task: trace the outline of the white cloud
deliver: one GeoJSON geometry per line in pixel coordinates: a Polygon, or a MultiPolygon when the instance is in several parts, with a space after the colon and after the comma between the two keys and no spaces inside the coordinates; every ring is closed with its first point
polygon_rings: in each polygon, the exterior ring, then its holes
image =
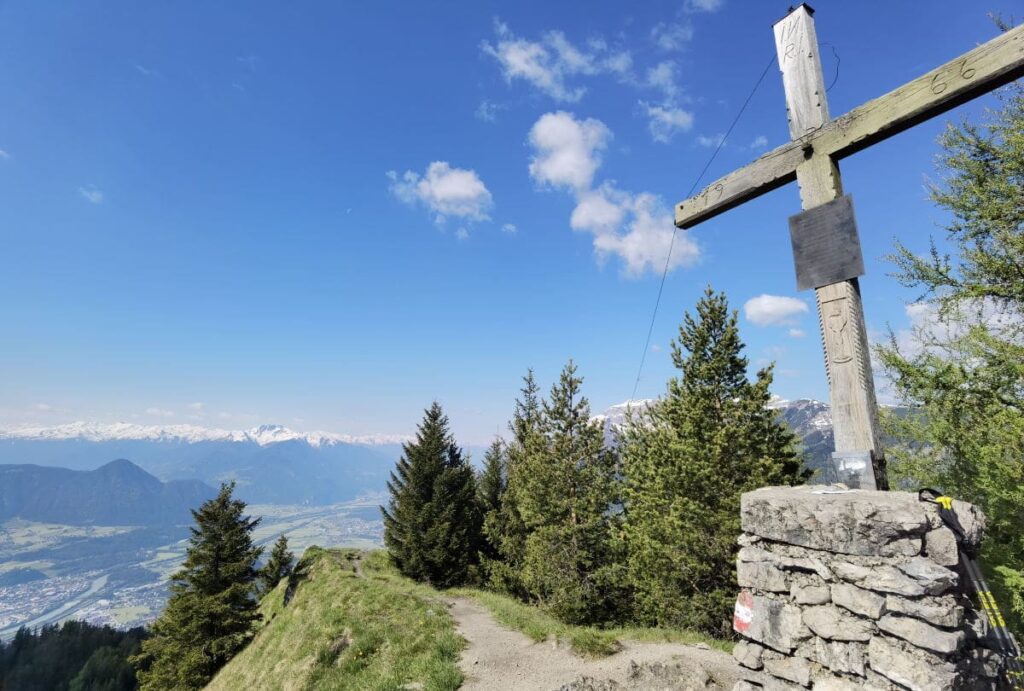
{"type": "Polygon", "coordinates": [[[472,221],[489,220],[487,213],[492,205],[492,196],[475,171],[451,167],[448,162],[436,161],[430,164],[423,176],[408,170],[400,178],[395,171],[388,171],[391,192],[402,202],[412,205],[422,202],[435,216],[435,222],[442,223],[449,216],[472,221]]]}
{"type": "Polygon", "coordinates": [[[478,106],[473,115],[478,119],[485,122],[494,122],[497,118],[497,114],[504,107],[488,100],[484,99],[478,106]]]}
{"type": "Polygon", "coordinates": [[[755,324],[763,326],[772,325],[786,325],[794,323],[794,319],[797,315],[808,312],[808,305],[802,300],[796,298],[763,294],[747,301],[744,305],[744,311],[747,319],[755,324]]]}
{"type": "Polygon", "coordinates": [[[712,148],[716,148],[725,141],[725,134],[717,134],[712,136],[699,135],[696,139],[697,144],[703,147],[712,148]]]}
{"type": "Polygon", "coordinates": [[[150,407],[145,410],[146,414],[151,416],[168,418],[176,416],[174,415],[176,414],[172,411],[155,407],[150,407]]]}
{"type": "Polygon", "coordinates": [[[750,147],[752,149],[762,149],[767,147],[768,143],[767,138],[763,135],[759,135],[751,142],[750,147]]]}
{"type": "Polygon", "coordinates": [[[458,240],[463,241],[469,239],[469,232],[465,227],[461,227],[456,230],[455,235],[458,240]]]}
{"type": "Polygon", "coordinates": [[[46,403],[37,403],[32,406],[32,409],[36,412],[46,413],[53,412],[54,408],[50,405],[46,403]]]}
{"type": "Polygon", "coordinates": [[[793,338],[802,338],[806,336],[805,330],[798,328],[792,328],[788,330],[788,335],[793,338]]]}
{"type": "Polygon", "coordinates": [[[94,185],[89,185],[79,187],[79,192],[83,198],[93,204],[101,204],[104,198],[103,192],[94,185]]]}
{"type": "Polygon", "coordinates": [[[605,149],[612,136],[610,130],[601,122],[595,119],[578,120],[570,113],[560,111],[543,115],[532,127],[529,134],[529,140],[535,151],[529,167],[530,175],[536,182],[557,187],[569,187],[579,192],[590,187],[595,173],[601,162],[600,151],[605,149]]]}
{"type": "Polygon", "coordinates": [[[687,21],[677,22],[660,22],[651,29],[651,39],[662,51],[679,51],[693,39],[694,29],[691,23],[687,21]]]}
{"type": "Polygon", "coordinates": [[[641,101],[639,105],[643,108],[648,118],[648,128],[653,140],[660,143],[669,143],[676,133],[687,131],[692,128],[694,120],[693,114],[680,108],[660,105],[654,105],[641,101]]]}
{"type": "Polygon", "coordinates": [[[518,230],[516,225],[512,223],[505,223],[502,227],[502,232],[510,234],[516,234],[518,230]]]}
{"type": "Polygon", "coordinates": [[[657,353],[662,352],[663,349],[661,345],[660,345],[656,343],[652,344],[650,348],[651,352],[657,353]]]}
{"type": "Polygon", "coordinates": [[[590,41],[586,49],[576,46],[560,31],[547,31],[538,42],[516,37],[505,23],[495,20],[496,43],[492,45],[488,40],[481,43],[481,51],[497,59],[506,81],[524,80],[556,100],[567,102],[577,102],[586,92],[586,87],[569,85],[568,80],[574,76],[606,73],[624,75],[628,73],[632,65],[632,57],[627,51],[611,51],[605,41],[599,39],[590,41]]]}
{"type": "Polygon", "coordinates": [[[576,205],[570,217],[570,225],[573,230],[590,233],[597,259],[602,263],[612,256],[618,256],[623,261],[623,273],[630,277],[642,276],[648,269],[657,274],[664,269],[669,247],[673,247],[669,269],[694,264],[700,256],[699,248],[686,231],[677,231],[673,245],[674,220],[671,209],[656,195],[649,193],[633,193],[617,189],[610,181],[593,188],[594,177],[601,163],[599,153],[613,136],[604,124],[595,119],[579,120],[565,111],[542,115],[531,129],[529,140],[535,151],[529,167],[531,177],[540,184],[563,189],[575,197],[576,205]]]}
{"type": "Polygon", "coordinates": [[[195,402],[188,405],[189,409],[196,413],[202,413],[205,408],[205,404],[201,402],[195,402]]]}
{"type": "Polygon", "coordinates": [[[645,86],[659,90],[664,94],[666,101],[671,102],[678,94],[679,90],[676,81],[676,66],[674,62],[670,61],[664,61],[647,70],[645,81],[645,86]]]}
{"type": "Polygon", "coordinates": [[[725,0],[687,0],[686,9],[690,11],[700,11],[713,12],[718,10],[725,0]]]}
{"type": "Polygon", "coordinates": [[[650,193],[633,194],[615,189],[609,182],[599,188],[583,194],[572,214],[569,225],[575,230],[593,234],[593,245],[599,260],[603,262],[611,255],[617,255],[624,263],[623,272],[630,277],[639,277],[648,270],[659,274],[664,268],[670,245],[673,249],[668,270],[694,264],[699,257],[699,249],[686,230],[675,231],[674,220],[671,211],[660,198],[650,193]],[[677,233],[673,246],[673,231],[677,233]]]}
{"type": "Polygon", "coordinates": [[[11,155],[9,153],[2,149],[0,149],[0,160],[7,160],[11,159],[11,155]]]}
{"type": "Polygon", "coordinates": [[[949,314],[942,314],[937,305],[929,302],[912,303],[905,306],[905,311],[910,323],[909,327],[895,332],[897,344],[905,356],[913,356],[926,351],[941,355],[952,343],[966,335],[970,326],[980,326],[1004,339],[1024,345],[1024,316],[1019,312],[1006,309],[989,300],[970,300],[962,303],[956,311],[949,314]]]}

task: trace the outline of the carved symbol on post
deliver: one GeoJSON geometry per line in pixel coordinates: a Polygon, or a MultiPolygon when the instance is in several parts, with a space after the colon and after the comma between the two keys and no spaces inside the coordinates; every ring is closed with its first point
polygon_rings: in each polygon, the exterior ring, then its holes
{"type": "Polygon", "coordinates": [[[853,354],[849,321],[847,314],[845,298],[839,298],[822,305],[825,309],[825,319],[826,335],[829,345],[828,349],[832,362],[836,364],[843,364],[853,360],[853,354]]]}

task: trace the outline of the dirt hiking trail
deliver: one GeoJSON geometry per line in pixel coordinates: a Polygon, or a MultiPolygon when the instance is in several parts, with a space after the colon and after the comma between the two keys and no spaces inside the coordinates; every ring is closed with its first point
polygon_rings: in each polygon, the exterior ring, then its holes
{"type": "Polygon", "coordinates": [[[623,641],[623,650],[601,659],[584,658],[572,652],[568,644],[551,641],[536,643],[523,634],[504,627],[497,623],[486,609],[469,598],[448,598],[449,610],[456,623],[459,633],[469,642],[459,662],[466,679],[461,688],[468,691],[608,691],[623,689],[659,689],[683,691],[693,689],[730,690],[738,679],[734,659],[726,653],[693,645],[623,641]]]}

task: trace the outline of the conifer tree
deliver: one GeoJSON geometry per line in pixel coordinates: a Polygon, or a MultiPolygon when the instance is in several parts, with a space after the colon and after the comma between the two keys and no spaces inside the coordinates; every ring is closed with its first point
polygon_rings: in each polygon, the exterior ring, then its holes
{"type": "Polygon", "coordinates": [[[480,541],[481,519],[477,502],[474,472],[449,431],[449,422],[440,405],[435,401],[426,411],[414,441],[406,444],[388,485],[391,496],[388,508],[381,507],[385,527],[384,540],[393,562],[404,575],[443,588],[464,583],[477,556],[480,541]]]}
{"type": "Polygon", "coordinates": [[[522,571],[526,545],[527,530],[518,508],[517,497],[525,480],[522,470],[528,456],[543,447],[540,426],[542,412],[540,391],[531,368],[524,377],[520,397],[516,400],[512,420],[508,423],[512,438],[506,449],[506,489],[503,495],[499,511],[491,515],[485,526],[486,537],[496,545],[500,558],[490,563],[488,569],[488,578],[492,588],[525,599],[527,592],[522,580],[522,571]]]}
{"type": "Polygon", "coordinates": [[[549,400],[543,402],[538,439],[529,445],[517,473],[516,502],[527,532],[523,561],[523,581],[531,596],[559,618],[571,623],[590,623],[608,620],[612,616],[617,593],[616,566],[612,554],[611,532],[614,515],[611,510],[616,499],[615,455],[605,447],[602,426],[591,422],[589,404],[581,392],[582,378],[576,375],[576,366],[570,361],[551,390],[549,400]]]}
{"type": "Polygon", "coordinates": [[[483,538],[481,544],[481,553],[484,563],[498,559],[497,538],[495,527],[500,515],[507,482],[507,471],[504,444],[500,438],[494,440],[484,456],[484,465],[477,482],[478,501],[483,519],[483,538]]]}
{"type": "Polygon", "coordinates": [[[735,555],[739,524],[739,494],[761,486],[800,483],[807,477],[794,450],[794,437],[767,407],[770,397],[771,367],[760,370],[753,381],[749,381],[735,311],[730,312],[726,297],[708,288],[698,303],[695,317],[687,313],[672,348],[672,360],[681,375],[669,380],[666,395],[633,418],[620,435],[620,450],[626,482],[624,492],[625,519],[622,535],[639,620],[645,624],[697,628],[719,636],[729,636],[730,608],[735,597],[735,555]]]}
{"type": "Polygon", "coordinates": [[[164,611],[151,627],[152,636],[143,643],[142,652],[132,660],[139,670],[140,688],[144,690],[189,690],[203,688],[218,670],[248,643],[254,635],[254,627],[260,617],[255,597],[257,574],[256,563],[263,549],[253,545],[251,533],[261,520],[243,515],[247,504],[232,497],[234,482],[222,485],[217,496],[191,512],[195,521],[182,569],[171,576],[171,595],[164,611]]]}
{"type": "Polygon", "coordinates": [[[272,548],[269,560],[259,571],[259,577],[261,584],[261,594],[266,594],[275,588],[280,581],[291,575],[295,559],[294,554],[288,550],[288,542],[286,536],[281,534],[272,548]]]}
{"type": "Polygon", "coordinates": [[[906,442],[887,450],[894,482],[910,490],[927,485],[980,506],[988,517],[981,561],[990,572],[989,582],[1014,616],[1008,616],[1008,624],[1024,635],[1024,357],[1024,87],[1017,83],[1000,93],[1001,107],[989,113],[986,122],[950,124],[940,139],[942,181],[931,187],[931,198],[947,215],[945,242],[952,251],[948,255],[933,242],[929,252],[920,256],[898,242],[894,260],[900,282],[920,292],[921,300],[913,306],[914,325],[909,333],[894,336],[877,353],[898,397],[911,411],[906,415],[884,415],[885,431],[906,442]]]}

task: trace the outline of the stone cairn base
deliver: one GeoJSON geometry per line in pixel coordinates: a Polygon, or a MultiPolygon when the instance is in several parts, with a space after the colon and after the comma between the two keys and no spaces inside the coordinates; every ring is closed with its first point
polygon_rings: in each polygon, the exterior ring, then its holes
{"type": "MultiPolygon", "coordinates": [[[[958,572],[958,548],[953,533],[943,525],[934,505],[920,502],[914,493],[849,490],[838,486],[763,488],[742,496],[742,530],[737,568],[740,591],[733,626],[742,637],[732,652],[743,674],[733,691],[751,691],[811,688],[818,691],[861,689],[932,691],[963,689],[994,689],[1004,660],[987,646],[987,621],[974,607],[958,572]]],[[[953,505],[972,545],[980,543],[985,518],[975,506],[957,501],[953,505]]]]}

